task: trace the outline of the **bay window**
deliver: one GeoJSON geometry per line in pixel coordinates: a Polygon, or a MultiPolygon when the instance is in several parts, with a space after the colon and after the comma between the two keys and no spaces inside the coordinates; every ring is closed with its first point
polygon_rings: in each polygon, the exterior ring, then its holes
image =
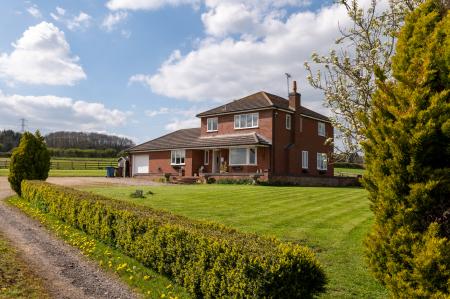
{"type": "Polygon", "coordinates": [[[185,165],[185,150],[172,150],[171,153],[171,165],[185,165]]]}
{"type": "Polygon", "coordinates": [[[257,152],[256,148],[231,148],[229,151],[229,163],[231,166],[250,165],[256,165],[257,163],[257,152]]]}
{"type": "Polygon", "coordinates": [[[237,129],[256,128],[258,127],[259,118],[259,114],[257,113],[248,113],[250,114],[245,114],[235,115],[234,118],[234,128],[237,129]]]}

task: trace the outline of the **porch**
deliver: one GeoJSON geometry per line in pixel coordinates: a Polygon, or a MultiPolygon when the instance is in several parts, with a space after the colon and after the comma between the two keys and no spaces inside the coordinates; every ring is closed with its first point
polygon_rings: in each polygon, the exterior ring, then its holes
{"type": "Polygon", "coordinates": [[[270,156],[268,147],[222,147],[224,148],[219,148],[199,150],[192,150],[191,156],[187,151],[186,164],[186,171],[184,175],[188,175],[204,177],[233,177],[237,178],[259,176],[267,176],[269,169],[269,162],[270,156]],[[189,164],[192,164],[192,173],[190,170],[189,164]]]}

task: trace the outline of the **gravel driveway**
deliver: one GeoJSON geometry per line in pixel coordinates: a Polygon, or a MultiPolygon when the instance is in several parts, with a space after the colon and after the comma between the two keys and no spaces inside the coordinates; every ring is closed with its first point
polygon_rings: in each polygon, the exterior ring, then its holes
{"type": "MultiPolygon", "coordinates": [[[[72,298],[76,299],[91,298],[137,298],[136,294],[110,274],[104,272],[93,263],[80,254],[78,250],[66,244],[52,235],[36,221],[29,218],[15,208],[6,204],[3,199],[13,194],[5,177],[0,177],[0,230],[6,238],[8,238],[17,249],[25,261],[27,261],[36,274],[42,277],[49,293],[55,298],[72,298]]],[[[111,183],[105,178],[51,178],[50,182],[75,186],[111,183]]],[[[131,184],[133,180],[129,182],[122,181],[125,184],[131,184]]]]}

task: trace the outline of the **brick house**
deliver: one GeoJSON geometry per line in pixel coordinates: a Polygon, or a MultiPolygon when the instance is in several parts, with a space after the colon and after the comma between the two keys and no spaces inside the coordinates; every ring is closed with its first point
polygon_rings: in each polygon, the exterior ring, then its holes
{"type": "Polygon", "coordinates": [[[128,149],[130,156],[130,173],[134,176],[148,175],[161,176],[167,172],[175,176],[228,176],[237,177],[258,175],[266,179],[272,176],[333,176],[333,167],[329,159],[334,147],[324,142],[329,138],[333,138],[333,127],[327,117],[301,106],[301,97],[295,83],[288,100],[262,91],[198,114],[201,128],[182,129],[128,149]]]}

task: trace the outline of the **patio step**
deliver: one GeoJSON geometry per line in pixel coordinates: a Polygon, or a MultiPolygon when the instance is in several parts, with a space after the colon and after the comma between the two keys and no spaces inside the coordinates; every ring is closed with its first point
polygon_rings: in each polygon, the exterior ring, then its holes
{"type": "Polygon", "coordinates": [[[193,184],[197,183],[198,177],[174,177],[173,179],[173,183],[180,184],[193,184]]]}

